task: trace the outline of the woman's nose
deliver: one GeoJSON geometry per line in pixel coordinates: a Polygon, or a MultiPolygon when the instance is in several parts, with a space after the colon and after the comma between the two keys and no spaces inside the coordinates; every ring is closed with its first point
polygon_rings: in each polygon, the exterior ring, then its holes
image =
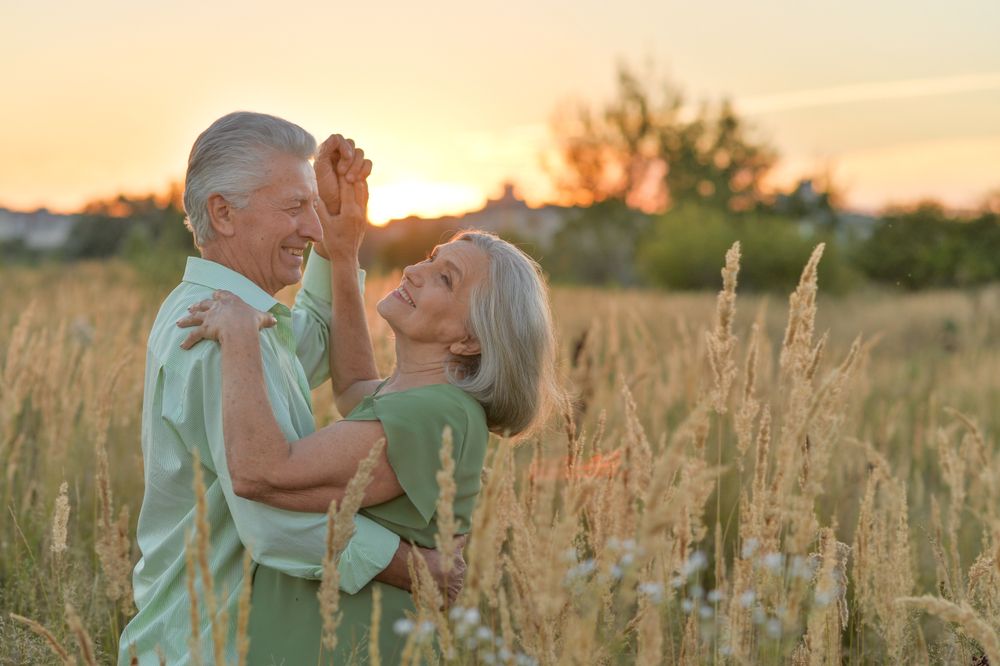
{"type": "Polygon", "coordinates": [[[419,271],[416,265],[408,265],[403,270],[403,276],[406,280],[419,286],[418,279],[419,281],[419,271]]]}

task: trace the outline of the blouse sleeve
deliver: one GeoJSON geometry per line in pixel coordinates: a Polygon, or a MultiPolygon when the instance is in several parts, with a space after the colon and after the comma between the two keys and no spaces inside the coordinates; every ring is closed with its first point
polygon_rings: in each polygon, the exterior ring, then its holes
{"type": "Polygon", "coordinates": [[[469,410],[460,397],[444,391],[411,391],[385,394],[374,402],[374,411],[385,432],[387,444],[387,457],[407,497],[425,521],[429,524],[435,512],[439,491],[436,476],[441,467],[440,451],[444,426],[450,426],[453,438],[453,457],[457,464],[461,459],[469,428],[469,410]]]}

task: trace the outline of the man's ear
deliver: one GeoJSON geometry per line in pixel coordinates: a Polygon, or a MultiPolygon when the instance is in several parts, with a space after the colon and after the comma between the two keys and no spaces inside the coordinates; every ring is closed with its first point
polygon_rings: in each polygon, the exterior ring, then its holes
{"type": "Polygon", "coordinates": [[[234,209],[231,203],[226,200],[221,194],[215,193],[208,198],[207,204],[207,208],[212,228],[215,233],[224,237],[231,237],[235,232],[234,209]]]}
{"type": "Polygon", "coordinates": [[[456,356],[474,356],[480,354],[481,350],[479,342],[475,337],[468,335],[460,341],[452,343],[449,348],[449,351],[456,356]]]}

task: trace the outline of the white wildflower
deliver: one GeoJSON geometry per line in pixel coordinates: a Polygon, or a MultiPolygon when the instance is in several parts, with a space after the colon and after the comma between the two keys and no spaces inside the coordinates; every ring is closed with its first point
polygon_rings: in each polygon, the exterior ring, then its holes
{"type": "Polygon", "coordinates": [[[407,618],[401,618],[396,620],[393,626],[394,632],[398,635],[408,635],[414,630],[415,626],[414,622],[407,618]]]}
{"type": "Polygon", "coordinates": [[[779,573],[784,564],[784,555],[781,553],[773,552],[765,555],[762,559],[763,566],[773,573],[779,573]]]}

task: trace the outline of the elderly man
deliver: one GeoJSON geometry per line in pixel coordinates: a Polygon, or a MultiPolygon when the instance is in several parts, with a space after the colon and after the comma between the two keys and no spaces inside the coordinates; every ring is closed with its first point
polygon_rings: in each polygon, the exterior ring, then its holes
{"type": "MultiPolygon", "coordinates": [[[[331,305],[330,265],[316,250],[303,273],[303,254],[310,242],[321,247],[322,229],[314,205],[337,205],[327,190],[325,203],[319,201],[316,178],[309,162],[317,147],[312,136],[296,125],[269,115],[240,112],[221,117],[196,139],[189,158],[184,197],[185,211],[202,258],[189,258],[184,277],[162,305],[149,336],[142,421],[145,491],[136,534],[142,555],[133,575],[137,613],[121,635],[119,661],[126,664],[135,652],[141,664],[158,663],[160,653],[172,665],[197,660],[190,655],[192,635],[200,636],[201,663],[213,663],[210,622],[203,597],[195,628],[186,581],[185,538],[196,529],[194,469],[199,460],[205,484],[211,548],[207,558],[220,611],[228,614],[226,662],[235,661],[235,623],[243,577],[243,551],[249,549],[255,562],[301,578],[320,578],[325,550],[325,515],[282,511],[235,495],[226,463],[222,423],[220,353],[217,345],[198,345],[191,351],[180,350],[186,333],[174,324],[190,306],[225,288],[259,310],[272,313],[278,324],[261,332],[262,355],[272,409],[288,439],[299,439],[315,431],[310,391],[328,379],[331,305]],[[303,281],[291,311],[273,298],[279,289],[303,281]]],[[[340,585],[345,592],[356,592],[373,578],[408,590],[410,585],[406,562],[410,547],[392,532],[362,516],[355,517],[355,533],[339,561],[340,585]]],[[[341,166],[350,181],[366,178],[371,165],[351,143],[337,137],[341,166]]],[[[434,571],[439,568],[435,551],[423,551],[434,571]]]]}

